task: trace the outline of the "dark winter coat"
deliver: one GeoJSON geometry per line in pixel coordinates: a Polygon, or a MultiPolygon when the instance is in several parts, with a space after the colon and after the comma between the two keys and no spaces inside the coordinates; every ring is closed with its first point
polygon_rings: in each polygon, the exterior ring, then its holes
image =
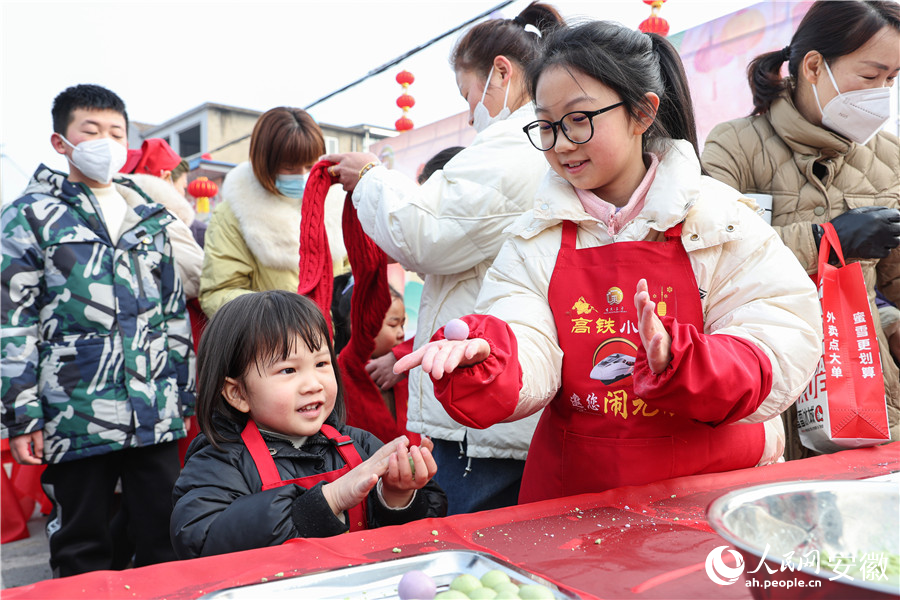
{"type": "MultiPolygon", "coordinates": [[[[184,468],[175,486],[173,494],[175,503],[170,529],[174,549],[180,558],[185,559],[277,545],[296,537],[328,537],[349,531],[348,525],[335,516],[322,494],[322,482],[307,490],[295,484],[262,491],[262,481],[247,447],[239,437],[240,431],[236,424],[217,421],[235,441],[221,444],[223,451],[216,450],[204,434],[200,434],[189,447],[184,468]]],[[[339,469],[345,465],[336,448],[321,432],[309,438],[299,450],[286,441],[261,432],[283,481],[339,469]]],[[[448,499],[440,487],[432,481],[417,492],[410,506],[402,511],[384,507],[373,488],[366,502],[368,528],[400,524],[423,518],[446,516],[448,499]]],[[[363,462],[383,445],[372,433],[345,425],[339,427],[330,418],[328,423],[337,428],[341,434],[351,436],[363,462]]]]}

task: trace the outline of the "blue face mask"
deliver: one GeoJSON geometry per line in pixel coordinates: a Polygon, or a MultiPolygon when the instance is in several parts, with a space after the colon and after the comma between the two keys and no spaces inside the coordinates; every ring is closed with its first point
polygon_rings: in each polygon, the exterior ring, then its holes
{"type": "Polygon", "coordinates": [[[298,199],[302,198],[308,176],[308,174],[301,174],[299,175],[277,175],[275,184],[280,193],[288,197],[298,199]]]}

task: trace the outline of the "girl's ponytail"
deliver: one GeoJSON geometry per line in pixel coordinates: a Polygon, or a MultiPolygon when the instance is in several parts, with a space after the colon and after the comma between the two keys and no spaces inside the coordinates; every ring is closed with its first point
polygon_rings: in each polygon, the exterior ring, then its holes
{"type": "MultiPolygon", "coordinates": [[[[687,78],[681,59],[676,50],[666,38],[654,33],[648,33],[652,43],[653,50],[658,57],[661,77],[663,81],[664,91],[656,118],[651,128],[658,127],[660,135],[674,139],[683,139],[690,142],[699,157],[694,110],[687,78]]],[[[654,137],[654,130],[649,137],[654,137]]]]}
{"type": "Polygon", "coordinates": [[[513,20],[522,26],[529,25],[534,26],[542,36],[547,35],[563,24],[565,22],[556,9],[549,5],[536,2],[532,2],[521,11],[513,20]]]}
{"type": "Polygon", "coordinates": [[[466,70],[472,71],[482,76],[487,76],[495,58],[501,55],[525,68],[538,56],[542,38],[565,23],[555,8],[548,4],[533,2],[527,6],[513,19],[491,19],[474,26],[458,40],[451,53],[450,62],[455,71],[466,70]],[[536,31],[526,30],[528,25],[534,27],[536,31]]]}

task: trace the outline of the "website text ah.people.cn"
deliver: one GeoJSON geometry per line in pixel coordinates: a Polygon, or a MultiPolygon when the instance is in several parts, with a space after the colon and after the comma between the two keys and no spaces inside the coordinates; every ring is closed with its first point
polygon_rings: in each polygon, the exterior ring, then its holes
{"type": "Polygon", "coordinates": [[[745,583],[746,587],[767,589],[772,588],[782,588],[786,589],[799,588],[818,588],[822,586],[822,579],[805,580],[801,579],[775,579],[771,580],[747,579],[745,583]]]}

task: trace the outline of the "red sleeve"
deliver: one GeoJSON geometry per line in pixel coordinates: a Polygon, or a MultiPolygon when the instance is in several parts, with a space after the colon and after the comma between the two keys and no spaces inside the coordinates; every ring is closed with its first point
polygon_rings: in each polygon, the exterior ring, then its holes
{"type": "Polygon", "coordinates": [[[656,375],[650,370],[645,349],[640,344],[634,367],[634,392],[653,407],[713,425],[735,422],[755,412],[772,389],[772,366],[766,354],[752,343],[739,337],[727,335],[707,335],[700,332],[694,326],[679,323],[671,317],[663,317],[662,322],[672,337],[672,361],[662,373],[656,375]]]}
{"type": "MultiPolygon", "coordinates": [[[[436,397],[454,420],[465,426],[480,429],[484,429],[502,421],[512,415],[517,405],[522,382],[522,372],[518,359],[516,339],[508,324],[495,317],[484,315],[469,315],[460,318],[468,324],[470,330],[468,338],[481,338],[487,340],[491,349],[490,355],[484,362],[466,368],[458,369],[439,380],[432,378],[436,397]]],[[[442,327],[432,336],[432,341],[444,339],[444,331],[442,327]]]]}
{"type": "Polygon", "coordinates": [[[401,358],[409,354],[413,351],[414,339],[416,338],[410,338],[402,343],[395,346],[390,350],[394,355],[395,359],[399,360],[401,358]]]}

